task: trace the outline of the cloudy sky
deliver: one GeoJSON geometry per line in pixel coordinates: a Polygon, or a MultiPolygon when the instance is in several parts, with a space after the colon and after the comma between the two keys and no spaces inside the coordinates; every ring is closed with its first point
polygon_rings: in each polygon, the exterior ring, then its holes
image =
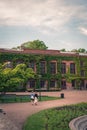
{"type": "Polygon", "coordinates": [[[87,0],[0,0],[0,48],[9,48],[16,47],[27,41],[32,41],[38,39],[45,42],[45,43],[48,48],[49,49],[53,49],[58,50],[64,48],[67,50],[77,49],[80,48],[85,48],[87,51],[87,0]]]}

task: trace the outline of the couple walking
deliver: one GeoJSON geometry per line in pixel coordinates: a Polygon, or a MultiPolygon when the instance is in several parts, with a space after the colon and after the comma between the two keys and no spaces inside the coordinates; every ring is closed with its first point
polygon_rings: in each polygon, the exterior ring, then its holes
{"type": "Polygon", "coordinates": [[[30,96],[31,102],[33,106],[33,104],[37,105],[38,99],[38,95],[36,91],[34,94],[33,90],[30,96]]]}

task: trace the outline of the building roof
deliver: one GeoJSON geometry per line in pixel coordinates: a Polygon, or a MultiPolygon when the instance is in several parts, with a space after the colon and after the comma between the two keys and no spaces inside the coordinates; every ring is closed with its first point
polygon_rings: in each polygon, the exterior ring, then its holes
{"type": "Polygon", "coordinates": [[[58,50],[36,50],[30,49],[18,50],[10,49],[6,49],[0,48],[0,52],[5,53],[10,53],[23,54],[30,54],[41,55],[39,54],[43,55],[47,55],[58,56],[71,56],[78,57],[76,56],[84,57],[82,56],[87,57],[87,54],[82,53],[70,52],[62,52],[58,50]]]}

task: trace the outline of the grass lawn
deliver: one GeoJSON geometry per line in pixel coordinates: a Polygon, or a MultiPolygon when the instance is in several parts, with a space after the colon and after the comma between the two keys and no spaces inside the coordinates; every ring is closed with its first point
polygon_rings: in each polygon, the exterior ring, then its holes
{"type": "Polygon", "coordinates": [[[40,111],[40,112],[33,115],[29,117],[24,125],[23,130],[70,130],[69,126],[69,122],[73,119],[80,116],[85,115],[87,115],[87,103],[79,103],[81,104],[66,106],[53,108],[51,109],[40,111]]]}

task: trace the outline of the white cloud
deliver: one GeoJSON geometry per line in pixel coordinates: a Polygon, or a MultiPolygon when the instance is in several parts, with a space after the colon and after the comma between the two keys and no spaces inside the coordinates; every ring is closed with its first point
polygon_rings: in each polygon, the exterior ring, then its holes
{"type": "MultiPolygon", "coordinates": [[[[71,3],[67,1],[68,2],[67,4],[65,0],[0,0],[0,25],[15,26],[28,26],[35,27],[38,31],[44,35],[53,36],[51,35],[56,35],[61,33],[63,34],[65,30],[66,32],[64,33],[68,33],[67,32],[64,27],[67,24],[68,27],[68,23],[74,18],[77,19],[75,18],[81,19],[87,21],[87,13],[85,5],[81,5],[77,4],[75,6],[75,3],[72,4],[73,1],[74,0],[70,0],[68,1],[72,1],[71,3]]],[[[83,29],[79,29],[81,30],[79,31],[83,30],[82,32],[82,33],[85,32],[83,29]]],[[[84,22],[80,23],[83,24],[83,23],[84,22]]],[[[77,26],[79,26],[78,24],[77,26]]]]}
{"type": "Polygon", "coordinates": [[[87,28],[83,27],[79,27],[80,33],[81,33],[85,35],[87,35],[87,28]]]}
{"type": "MultiPolygon", "coordinates": [[[[45,27],[50,28],[56,30],[60,27],[67,23],[71,18],[72,16],[76,16],[76,15],[81,18],[84,12],[81,14],[79,14],[79,11],[82,10],[82,6],[78,6],[66,5],[64,2],[64,0],[60,1],[62,0],[0,0],[0,24],[3,25],[15,25],[19,26],[21,25],[26,26],[30,25],[28,26],[45,27]]],[[[87,15],[86,12],[85,15],[87,15]]]]}

